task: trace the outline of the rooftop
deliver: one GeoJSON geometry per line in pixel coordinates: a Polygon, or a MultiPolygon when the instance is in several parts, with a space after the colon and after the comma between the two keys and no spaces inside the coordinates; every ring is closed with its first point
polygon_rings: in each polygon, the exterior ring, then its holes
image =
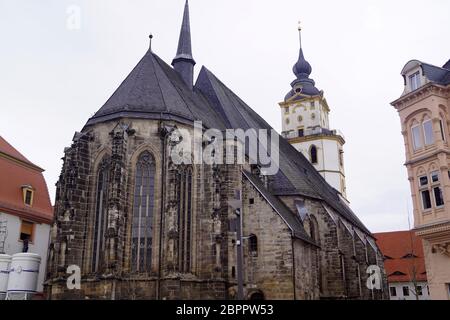
{"type": "Polygon", "coordinates": [[[377,240],[377,243],[381,251],[385,258],[384,264],[389,283],[390,282],[411,282],[415,279],[418,281],[427,281],[422,242],[420,238],[416,236],[414,231],[397,231],[395,232],[375,233],[374,235],[377,240]]]}
{"type": "Polygon", "coordinates": [[[42,171],[45,171],[31,162],[4,139],[0,135],[0,212],[2,212],[18,216],[24,219],[28,219],[36,222],[51,223],[53,216],[53,212],[47,187],[42,171]],[[26,205],[24,201],[22,187],[28,187],[34,190],[32,206],[26,205]]]}

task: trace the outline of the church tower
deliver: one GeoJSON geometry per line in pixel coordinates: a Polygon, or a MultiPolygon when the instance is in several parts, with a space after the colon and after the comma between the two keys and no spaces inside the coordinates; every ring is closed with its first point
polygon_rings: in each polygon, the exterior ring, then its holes
{"type": "Polygon", "coordinates": [[[330,109],[321,89],[320,92],[315,86],[315,81],[309,77],[312,71],[312,67],[304,57],[301,41],[301,27],[299,26],[300,49],[298,61],[294,64],[293,71],[296,78],[291,84],[292,89],[286,96],[283,102],[279,103],[281,108],[282,126],[282,136],[285,138],[313,164],[316,170],[324,177],[326,181],[346,198],[346,188],[343,157],[343,146],[345,142],[343,135],[336,130],[330,130],[329,125],[329,115],[330,109]]]}

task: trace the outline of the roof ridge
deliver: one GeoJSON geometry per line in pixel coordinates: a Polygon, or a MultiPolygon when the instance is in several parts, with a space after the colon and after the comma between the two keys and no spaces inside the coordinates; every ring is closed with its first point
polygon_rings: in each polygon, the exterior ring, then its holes
{"type": "Polygon", "coordinates": [[[4,138],[0,135],[0,155],[4,158],[12,160],[32,169],[42,172],[45,170],[32,162],[27,158],[20,152],[11,144],[4,138]],[[7,146],[7,148],[6,148],[2,148],[2,144],[7,146]],[[9,151],[6,149],[8,148],[10,149],[9,151]]]}
{"type": "MultiPolygon", "coordinates": [[[[158,60],[154,57],[156,56],[157,58],[157,55],[152,52],[150,52],[152,58],[151,61],[153,65],[153,70],[155,77],[158,81],[157,80],[157,85],[161,93],[161,96],[165,107],[170,114],[170,112],[169,107],[164,96],[160,83],[159,78],[156,72],[155,65],[155,60],[158,60]]],[[[159,66],[161,65],[157,62],[159,66]]],[[[167,80],[171,81],[168,79],[167,79],[167,80]]]]}
{"type": "MultiPolygon", "coordinates": [[[[175,85],[170,78],[168,78],[161,65],[158,60],[159,59],[155,59],[158,64],[161,68],[164,74],[165,75],[166,75],[167,79],[173,86],[175,90],[181,99],[184,103],[186,107],[189,111],[192,116],[192,117],[195,122],[195,116],[191,109],[186,101],[185,97],[181,93],[178,87],[178,86],[175,85]]],[[[166,103],[166,107],[169,112],[169,105],[168,107],[166,103]]],[[[165,100],[164,95],[162,92],[163,99],[165,100]]],[[[159,82],[158,80],[158,85],[161,89],[159,82]]],[[[156,78],[157,77],[158,79],[158,77],[155,71],[156,78]]],[[[161,58],[155,54],[156,57],[161,58]]],[[[178,76],[182,76],[180,75],[177,73],[178,76]]]]}

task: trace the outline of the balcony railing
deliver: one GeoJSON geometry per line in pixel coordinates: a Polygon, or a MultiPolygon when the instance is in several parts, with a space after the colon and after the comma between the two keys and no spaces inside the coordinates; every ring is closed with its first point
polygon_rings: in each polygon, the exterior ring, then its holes
{"type": "Polygon", "coordinates": [[[287,139],[291,139],[299,137],[310,136],[318,135],[339,136],[343,138],[345,141],[345,138],[343,134],[338,130],[330,130],[325,128],[319,127],[315,127],[317,128],[307,129],[302,129],[286,131],[282,132],[282,136],[287,139]]]}

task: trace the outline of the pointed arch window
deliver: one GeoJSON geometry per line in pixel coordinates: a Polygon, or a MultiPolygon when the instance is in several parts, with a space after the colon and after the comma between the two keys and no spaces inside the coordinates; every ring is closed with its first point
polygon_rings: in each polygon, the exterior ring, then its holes
{"type": "Polygon", "coordinates": [[[133,272],[151,272],[152,252],[153,217],[154,199],[155,177],[155,163],[153,155],[145,150],[139,157],[136,165],[134,185],[133,213],[132,220],[131,259],[131,268],[133,272]]]}
{"type": "Polygon", "coordinates": [[[97,272],[102,261],[102,254],[105,248],[105,233],[107,225],[107,208],[108,194],[109,172],[109,159],[105,158],[102,161],[99,167],[97,175],[96,200],[95,213],[94,228],[93,239],[92,272],[97,272]]]}
{"type": "Polygon", "coordinates": [[[192,191],[193,187],[192,172],[192,168],[187,168],[178,173],[178,184],[177,188],[178,202],[178,219],[177,217],[179,237],[178,250],[179,270],[182,272],[191,272],[192,236],[192,191]]]}
{"type": "Polygon", "coordinates": [[[258,254],[258,240],[256,235],[252,234],[249,237],[249,254],[252,256],[257,256],[258,254]]]}
{"type": "Polygon", "coordinates": [[[318,163],[317,152],[317,147],[314,145],[312,145],[310,149],[310,156],[311,162],[312,164],[316,164],[318,163]]]}

